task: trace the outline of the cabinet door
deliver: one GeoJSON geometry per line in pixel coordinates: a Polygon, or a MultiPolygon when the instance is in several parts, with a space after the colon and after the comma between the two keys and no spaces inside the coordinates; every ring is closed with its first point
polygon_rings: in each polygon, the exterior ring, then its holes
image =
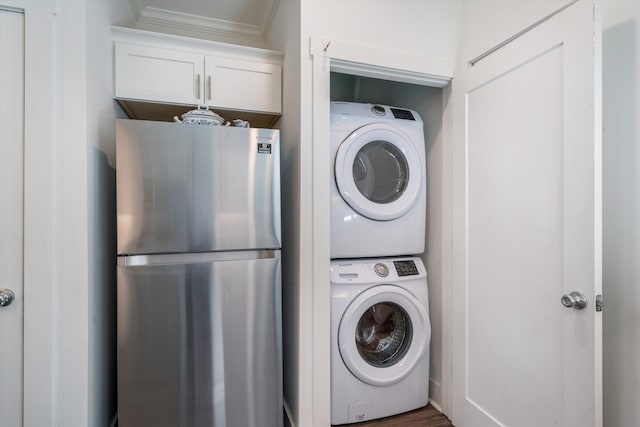
{"type": "Polygon", "coordinates": [[[592,1],[578,1],[471,65],[463,65],[453,84],[454,119],[453,172],[453,342],[453,421],[457,427],[538,427],[543,426],[602,427],[602,313],[597,311],[596,298],[601,292],[601,157],[599,45],[592,1]],[[586,297],[586,307],[581,307],[574,291],[586,297]]]}
{"type": "Polygon", "coordinates": [[[180,104],[203,104],[204,75],[204,55],[195,53],[124,43],[115,43],[115,97],[121,99],[131,99],[180,104]]]}
{"type": "Polygon", "coordinates": [[[282,69],[281,65],[259,62],[234,59],[221,57],[207,56],[205,60],[206,73],[206,98],[205,103],[214,107],[262,112],[281,113],[281,98],[282,84],[281,79],[282,69]]]}

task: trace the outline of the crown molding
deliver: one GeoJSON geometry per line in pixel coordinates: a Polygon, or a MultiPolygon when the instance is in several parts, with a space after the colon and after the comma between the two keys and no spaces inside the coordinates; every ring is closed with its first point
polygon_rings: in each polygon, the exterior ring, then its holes
{"type": "Polygon", "coordinates": [[[261,7],[260,18],[257,26],[262,33],[263,39],[266,40],[268,36],[279,5],[279,0],[260,0],[259,3],[261,7]]]}
{"type": "Polygon", "coordinates": [[[198,32],[213,36],[232,37],[260,42],[264,42],[264,35],[256,25],[253,25],[196,15],[189,14],[151,7],[145,7],[142,11],[140,16],[137,20],[138,24],[156,25],[198,32]]]}
{"type": "Polygon", "coordinates": [[[261,0],[257,2],[256,7],[260,7],[259,20],[256,25],[204,16],[189,14],[145,5],[144,0],[129,0],[130,5],[136,22],[136,26],[140,28],[151,28],[158,29],[167,28],[190,34],[199,34],[206,39],[235,39],[241,42],[260,45],[264,45],[279,5],[279,0],[261,0]]]}
{"type": "Polygon", "coordinates": [[[144,7],[140,2],[140,0],[129,0],[129,2],[133,15],[135,21],[136,19],[136,22],[141,15],[141,14],[144,7]]]}

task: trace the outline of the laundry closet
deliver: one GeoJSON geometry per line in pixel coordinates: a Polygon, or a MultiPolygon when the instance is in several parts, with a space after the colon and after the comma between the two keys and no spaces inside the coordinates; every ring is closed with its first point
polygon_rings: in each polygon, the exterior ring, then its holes
{"type": "MultiPolygon", "coordinates": [[[[447,183],[443,175],[443,115],[445,91],[443,88],[336,72],[330,72],[330,99],[332,103],[340,102],[369,104],[410,110],[418,114],[423,124],[421,132],[424,136],[424,150],[426,162],[426,193],[426,220],[424,226],[424,252],[418,253],[405,251],[400,253],[406,255],[416,255],[421,258],[426,268],[428,288],[429,306],[426,313],[430,326],[426,336],[418,336],[415,331],[412,338],[416,343],[423,339],[428,349],[429,366],[428,375],[414,383],[416,387],[427,389],[435,401],[440,403],[442,366],[442,273],[442,251],[444,239],[443,230],[443,198],[446,192],[443,188],[447,183]]],[[[415,237],[416,230],[413,223],[408,222],[394,231],[399,237],[407,241],[415,237]]],[[[394,124],[394,120],[381,120],[377,122],[394,124]]],[[[391,242],[392,238],[385,236],[381,240],[391,242]]],[[[412,152],[414,156],[421,157],[422,153],[412,152]]],[[[336,356],[332,354],[332,362],[336,364],[336,356]]],[[[384,406],[385,402],[375,402],[375,404],[384,406]]],[[[338,167],[334,164],[330,164],[331,170],[338,167]]],[[[332,233],[332,239],[341,239],[332,233]]],[[[332,248],[336,247],[336,242],[331,241],[332,248]]],[[[369,242],[371,237],[361,236],[369,242]]],[[[364,391],[360,399],[366,399],[364,391]]],[[[385,227],[384,222],[379,222],[380,226],[385,227]]],[[[421,137],[414,138],[422,143],[421,137]]],[[[409,174],[417,171],[409,169],[409,174]]],[[[394,410],[391,403],[389,410],[394,410]]],[[[419,158],[411,160],[419,162],[419,158]]],[[[334,177],[338,177],[337,169],[334,177]]],[[[393,255],[389,253],[381,256],[393,255]]],[[[416,292],[420,292],[419,285],[416,292]]]]}

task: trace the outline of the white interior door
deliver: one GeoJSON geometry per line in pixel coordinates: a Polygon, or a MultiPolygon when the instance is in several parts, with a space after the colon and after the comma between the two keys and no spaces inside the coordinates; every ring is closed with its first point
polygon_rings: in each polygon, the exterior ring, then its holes
{"type": "Polygon", "coordinates": [[[601,313],[596,312],[595,296],[601,293],[601,240],[599,79],[599,43],[594,31],[594,9],[591,1],[579,1],[464,70],[454,79],[453,214],[453,423],[458,427],[504,426],[509,427],[581,427],[602,425],[601,378],[601,313]],[[566,308],[560,298],[574,290],[584,294],[588,302],[584,309],[566,308]]]}
{"type": "Polygon", "coordinates": [[[0,307],[0,426],[22,426],[23,334],[22,295],[23,283],[23,98],[24,75],[23,14],[0,9],[0,57],[3,64],[0,68],[0,306],[10,290],[16,298],[10,304],[0,307]]]}

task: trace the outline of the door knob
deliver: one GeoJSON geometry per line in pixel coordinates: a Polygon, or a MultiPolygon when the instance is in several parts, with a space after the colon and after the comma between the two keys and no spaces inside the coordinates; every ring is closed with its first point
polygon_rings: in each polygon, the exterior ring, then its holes
{"type": "Polygon", "coordinates": [[[566,294],[561,297],[561,302],[565,307],[569,308],[573,308],[579,310],[585,308],[587,305],[587,299],[583,293],[577,291],[573,291],[572,293],[566,294]]]}
{"type": "Polygon", "coordinates": [[[0,292],[0,307],[4,307],[9,305],[14,301],[15,297],[15,295],[13,291],[9,289],[1,289],[0,292]]]}

